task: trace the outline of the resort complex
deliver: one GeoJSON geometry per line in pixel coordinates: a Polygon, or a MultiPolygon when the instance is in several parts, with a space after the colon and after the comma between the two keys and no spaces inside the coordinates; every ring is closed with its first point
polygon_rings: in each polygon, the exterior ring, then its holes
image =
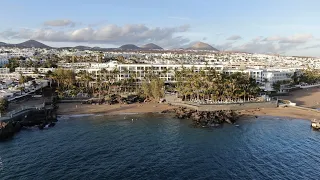
{"type": "MultiPolygon", "coordinates": [[[[0,47],[0,59],[2,68],[0,68],[0,78],[3,80],[17,80],[22,76],[36,78],[43,78],[48,79],[48,74],[53,73],[58,69],[71,70],[79,78],[79,74],[84,73],[88,74],[92,79],[92,84],[98,79],[104,82],[114,82],[133,78],[137,82],[141,82],[150,74],[155,75],[161,79],[166,83],[173,83],[177,81],[176,76],[176,72],[189,69],[196,73],[202,71],[214,70],[219,73],[229,75],[236,73],[244,73],[255,80],[260,89],[266,92],[276,91],[277,92],[286,92],[294,87],[289,85],[293,77],[297,77],[307,70],[314,70],[316,71],[320,69],[320,59],[309,57],[291,57],[275,55],[254,54],[211,51],[185,51],[179,50],[175,51],[157,50],[118,50],[100,51],[90,50],[66,49],[19,48],[10,47],[0,47]]],[[[309,79],[305,84],[315,84],[317,81],[309,79]]],[[[298,86],[304,84],[294,84],[298,86]]]]}

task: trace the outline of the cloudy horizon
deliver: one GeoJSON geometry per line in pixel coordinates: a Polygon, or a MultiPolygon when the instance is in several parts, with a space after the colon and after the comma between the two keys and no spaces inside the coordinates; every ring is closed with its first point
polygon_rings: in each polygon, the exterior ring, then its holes
{"type": "Polygon", "coordinates": [[[41,1],[27,2],[5,1],[1,9],[2,13],[11,15],[0,17],[1,24],[0,29],[0,41],[8,43],[17,43],[31,39],[39,41],[53,47],[84,45],[114,48],[126,44],[132,44],[141,45],[149,43],[153,43],[167,49],[184,47],[198,41],[205,42],[222,51],[240,51],[254,53],[312,56],[320,56],[319,26],[314,23],[318,14],[316,8],[320,3],[314,0],[306,0],[310,3],[285,0],[278,2],[274,0],[267,1],[241,2],[233,0],[227,2],[211,3],[213,2],[200,3],[193,0],[172,2],[165,0],[161,3],[157,2],[151,4],[143,0],[139,0],[134,3],[130,2],[125,3],[111,2],[106,3],[101,0],[94,0],[90,4],[80,0],[77,4],[59,0],[45,3],[41,1]],[[209,7],[213,5],[220,7],[211,11],[209,7]],[[230,8],[229,3],[235,5],[230,8]],[[282,9],[285,5],[288,9],[282,9]],[[223,9],[228,12],[224,13],[223,9]]]}

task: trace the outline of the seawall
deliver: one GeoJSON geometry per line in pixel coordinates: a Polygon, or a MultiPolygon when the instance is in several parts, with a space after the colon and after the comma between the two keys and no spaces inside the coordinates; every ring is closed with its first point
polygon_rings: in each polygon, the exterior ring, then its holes
{"type": "Polygon", "coordinates": [[[217,104],[211,105],[207,104],[203,105],[199,105],[197,110],[200,111],[209,111],[228,110],[244,110],[262,108],[276,108],[278,105],[277,101],[271,101],[267,102],[249,102],[243,103],[225,104],[217,104]]]}
{"type": "Polygon", "coordinates": [[[267,102],[250,102],[242,103],[222,104],[202,104],[182,102],[171,102],[172,105],[184,107],[196,110],[201,112],[202,111],[218,111],[223,110],[227,111],[232,110],[244,110],[262,108],[274,108],[278,107],[278,101],[269,101],[267,102]]]}

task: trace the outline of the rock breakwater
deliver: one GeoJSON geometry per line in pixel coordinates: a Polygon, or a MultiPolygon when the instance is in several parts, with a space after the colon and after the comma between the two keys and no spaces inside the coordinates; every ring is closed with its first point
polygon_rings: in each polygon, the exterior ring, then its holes
{"type": "Polygon", "coordinates": [[[208,127],[217,126],[224,123],[234,124],[236,121],[240,116],[237,112],[230,110],[210,111],[198,111],[180,107],[174,110],[175,116],[180,119],[192,119],[194,127],[208,127]]]}

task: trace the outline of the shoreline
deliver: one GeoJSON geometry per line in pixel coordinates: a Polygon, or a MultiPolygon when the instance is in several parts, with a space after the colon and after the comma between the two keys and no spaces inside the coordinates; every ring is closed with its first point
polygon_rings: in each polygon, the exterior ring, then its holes
{"type": "Polygon", "coordinates": [[[164,111],[171,110],[175,109],[177,107],[166,104],[152,103],[141,103],[129,104],[125,104],[105,105],[107,104],[99,105],[90,105],[78,103],[59,103],[58,105],[59,107],[57,113],[59,115],[78,115],[89,114],[116,115],[122,115],[139,114],[156,113],[160,113],[164,111]]]}
{"type": "MultiPolygon", "coordinates": [[[[125,115],[129,115],[154,114],[160,114],[165,111],[169,111],[177,108],[177,106],[167,105],[169,104],[150,103],[130,104],[100,105],[86,105],[78,103],[59,103],[58,105],[59,107],[57,112],[58,116],[84,116],[97,115],[108,116],[125,115]]],[[[300,109],[292,107],[280,107],[276,108],[265,108],[244,110],[238,111],[241,118],[246,117],[264,116],[283,117],[295,119],[311,120],[315,119],[319,119],[320,115],[320,110],[319,112],[306,109],[300,109]]],[[[162,113],[165,114],[171,114],[169,113],[162,113]]]]}
{"type": "Polygon", "coordinates": [[[276,117],[280,117],[294,119],[298,119],[311,121],[314,119],[319,119],[320,117],[320,111],[318,112],[305,109],[300,109],[293,107],[278,107],[276,108],[263,108],[259,109],[243,110],[239,111],[241,116],[244,117],[266,116],[276,117]]]}
{"type": "MultiPolygon", "coordinates": [[[[252,109],[248,110],[243,110],[237,111],[241,117],[269,116],[278,117],[282,117],[296,119],[311,120],[316,119],[320,120],[320,111],[310,110],[312,108],[320,108],[320,87],[315,87],[317,88],[312,88],[294,91],[290,92],[290,96],[283,96],[278,98],[292,101],[293,103],[297,103],[297,105],[305,108],[293,107],[285,107],[252,109]]],[[[157,113],[161,113],[167,111],[169,112],[174,109],[179,107],[163,103],[155,103],[149,102],[147,103],[124,104],[106,105],[92,105],[77,103],[59,103],[58,105],[59,107],[57,113],[59,115],[121,115],[140,114],[157,113]]]]}

